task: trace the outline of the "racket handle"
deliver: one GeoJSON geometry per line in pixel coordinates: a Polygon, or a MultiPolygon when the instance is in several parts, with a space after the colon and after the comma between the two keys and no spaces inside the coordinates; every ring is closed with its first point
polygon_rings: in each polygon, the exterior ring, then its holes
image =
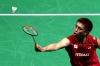
{"type": "Polygon", "coordinates": [[[41,52],[41,50],[39,50],[39,48],[38,44],[35,44],[35,51],[37,52],[41,52]]]}

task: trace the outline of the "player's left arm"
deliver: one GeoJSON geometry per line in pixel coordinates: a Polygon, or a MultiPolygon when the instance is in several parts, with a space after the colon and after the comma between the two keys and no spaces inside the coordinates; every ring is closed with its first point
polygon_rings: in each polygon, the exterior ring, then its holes
{"type": "Polygon", "coordinates": [[[100,48],[100,39],[97,39],[98,45],[99,50],[100,48]]]}

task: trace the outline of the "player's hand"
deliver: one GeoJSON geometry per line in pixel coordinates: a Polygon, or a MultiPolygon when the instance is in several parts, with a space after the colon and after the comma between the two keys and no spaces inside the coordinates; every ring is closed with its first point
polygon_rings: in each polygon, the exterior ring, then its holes
{"type": "Polygon", "coordinates": [[[35,45],[35,51],[38,52],[42,52],[43,50],[43,49],[40,45],[36,44],[35,45]]]}

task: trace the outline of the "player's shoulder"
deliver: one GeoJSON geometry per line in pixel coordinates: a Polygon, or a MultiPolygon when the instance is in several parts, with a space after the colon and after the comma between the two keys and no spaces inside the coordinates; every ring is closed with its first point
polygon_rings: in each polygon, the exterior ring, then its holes
{"type": "Polygon", "coordinates": [[[75,38],[75,35],[71,35],[66,38],[75,38]]]}
{"type": "Polygon", "coordinates": [[[87,38],[95,40],[98,39],[96,37],[89,34],[87,37],[87,38]]]}
{"type": "Polygon", "coordinates": [[[93,43],[94,44],[98,44],[97,38],[95,36],[89,35],[88,34],[87,40],[93,43]]]}
{"type": "Polygon", "coordinates": [[[69,35],[71,36],[67,37],[70,42],[70,44],[72,44],[76,42],[77,40],[75,36],[76,35],[69,35]]]}

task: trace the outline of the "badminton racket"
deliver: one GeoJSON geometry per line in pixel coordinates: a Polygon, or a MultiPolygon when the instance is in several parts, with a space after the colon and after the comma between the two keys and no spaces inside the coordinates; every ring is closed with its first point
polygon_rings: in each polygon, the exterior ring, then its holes
{"type": "Polygon", "coordinates": [[[38,32],[31,26],[24,26],[23,29],[23,31],[27,34],[31,35],[34,41],[35,45],[35,51],[39,51],[38,48],[37,44],[34,37],[35,36],[39,35],[38,34],[38,32]]]}

